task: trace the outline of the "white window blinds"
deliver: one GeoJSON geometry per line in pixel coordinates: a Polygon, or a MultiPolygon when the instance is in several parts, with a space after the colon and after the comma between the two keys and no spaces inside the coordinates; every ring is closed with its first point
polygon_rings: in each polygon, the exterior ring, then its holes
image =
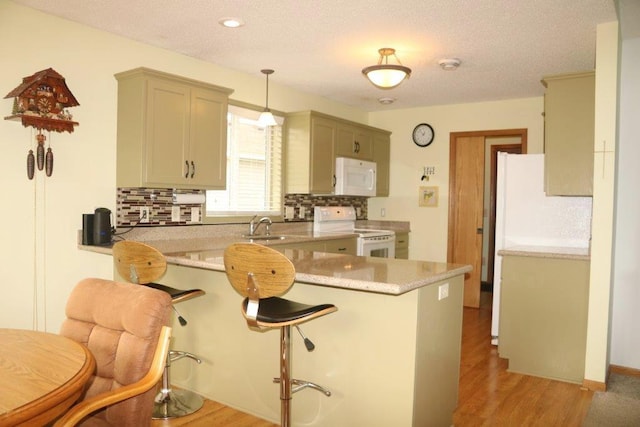
{"type": "Polygon", "coordinates": [[[207,191],[206,208],[208,216],[242,216],[258,214],[263,215],[280,215],[282,208],[282,126],[283,118],[276,116],[278,126],[262,127],[258,125],[259,112],[236,106],[229,106],[227,136],[227,190],[207,191]]]}

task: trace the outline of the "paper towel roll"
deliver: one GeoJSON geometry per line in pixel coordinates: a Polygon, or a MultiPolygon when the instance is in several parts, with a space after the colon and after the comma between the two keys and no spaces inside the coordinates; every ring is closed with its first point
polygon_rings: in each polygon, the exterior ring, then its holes
{"type": "Polygon", "coordinates": [[[178,194],[174,193],[172,198],[173,204],[179,204],[177,205],[188,204],[201,204],[205,203],[206,199],[205,194],[178,194]]]}

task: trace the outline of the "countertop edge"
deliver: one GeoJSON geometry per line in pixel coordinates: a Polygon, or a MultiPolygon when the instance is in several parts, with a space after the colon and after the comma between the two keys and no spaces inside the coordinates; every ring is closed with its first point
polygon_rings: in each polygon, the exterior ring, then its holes
{"type": "MultiPolygon", "coordinates": [[[[471,265],[462,265],[422,261],[389,259],[388,262],[395,262],[418,263],[430,265],[443,264],[447,266],[446,271],[433,273],[427,273],[423,276],[400,283],[386,283],[361,279],[348,278],[319,274],[308,273],[297,269],[295,278],[296,282],[331,287],[340,289],[360,291],[397,296],[445,280],[464,274],[472,270],[471,265]]],[[[205,260],[189,258],[185,255],[165,254],[168,264],[221,272],[225,271],[222,259],[222,249],[219,256],[205,260]]],[[[113,254],[110,246],[90,246],[79,244],[78,249],[86,251],[108,255],[113,254]]],[[[344,255],[332,254],[336,257],[342,257],[346,260],[354,258],[363,258],[350,255],[344,255]]],[[[383,258],[375,258],[375,262],[384,262],[383,258]]]]}

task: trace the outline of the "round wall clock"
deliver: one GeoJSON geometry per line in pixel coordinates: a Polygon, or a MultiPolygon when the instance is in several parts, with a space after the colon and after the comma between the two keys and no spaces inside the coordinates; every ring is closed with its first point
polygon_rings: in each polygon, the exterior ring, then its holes
{"type": "Polygon", "coordinates": [[[433,128],[429,124],[425,123],[421,123],[416,126],[413,131],[412,136],[413,140],[415,144],[421,147],[427,147],[433,142],[435,134],[433,128]]]}

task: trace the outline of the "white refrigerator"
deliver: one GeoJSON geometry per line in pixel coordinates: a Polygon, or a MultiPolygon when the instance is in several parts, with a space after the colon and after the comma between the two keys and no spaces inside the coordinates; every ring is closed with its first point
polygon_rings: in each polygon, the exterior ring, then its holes
{"type": "Polygon", "coordinates": [[[538,246],[588,248],[590,243],[592,207],[592,197],[563,197],[553,196],[547,197],[544,191],[544,154],[510,154],[499,152],[497,166],[496,207],[495,246],[491,340],[496,346],[499,338],[499,321],[502,256],[498,255],[499,250],[516,246],[538,246]]]}

